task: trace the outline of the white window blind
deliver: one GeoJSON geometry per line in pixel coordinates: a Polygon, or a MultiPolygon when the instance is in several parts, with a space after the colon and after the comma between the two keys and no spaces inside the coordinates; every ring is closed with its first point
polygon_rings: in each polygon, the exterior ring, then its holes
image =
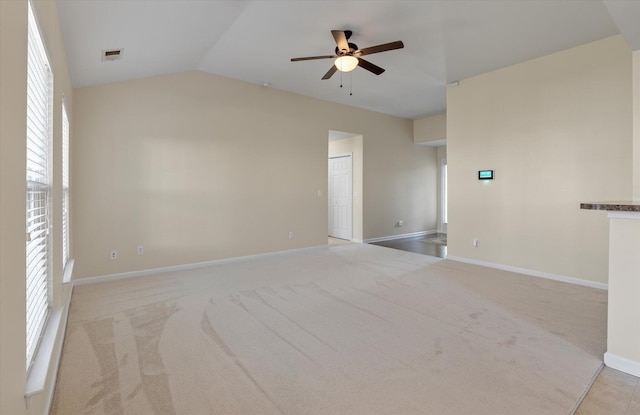
{"type": "Polygon", "coordinates": [[[49,153],[51,129],[52,95],[52,75],[44,47],[30,3],[29,2],[28,35],[27,87],[27,102],[26,175],[27,196],[26,211],[26,229],[27,233],[26,254],[26,334],[27,370],[30,366],[37,349],[49,312],[49,194],[50,190],[49,153]]]}
{"type": "Polygon", "coordinates": [[[70,230],[69,227],[69,122],[65,106],[63,101],[62,110],[62,190],[63,194],[62,201],[62,213],[63,263],[63,267],[66,266],[70,254],[69,239],[70,230]]]}

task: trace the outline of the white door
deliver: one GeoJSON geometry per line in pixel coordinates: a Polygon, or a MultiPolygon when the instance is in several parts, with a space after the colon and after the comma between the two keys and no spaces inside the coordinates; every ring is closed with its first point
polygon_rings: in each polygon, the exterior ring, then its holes
{"type": "Polygon", "coordinates": [[[328,232],[329,236],[348,240],[352,240],[352,155],[341,156],[329,158],[328,170],[329,174],[328,180],[329,206],[329,228],[328,232]]]}

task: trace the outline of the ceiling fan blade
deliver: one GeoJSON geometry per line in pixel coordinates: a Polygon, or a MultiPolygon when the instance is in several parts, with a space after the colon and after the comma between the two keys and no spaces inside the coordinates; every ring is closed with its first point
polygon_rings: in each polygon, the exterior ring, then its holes
{"type": "Polygon", "coordinates": [[[355,53],[357,56],[361,56],[376,53],[387,51],[404,48],[404,45],[402,41],[397,41],[366,48],[360,50],[355,53]]]}
{"type": "Polygon", "coordinates": [[[323,56],[315,56],[307,57],[291,58],[291,60],[292,62],[301,61],[311,60],[322,59],[337,58],[337,55],[325,55],[323,56]]]}
{"type": "Polygon", "coordinates": [[[344,31],[338,30],[332,30],[331,32],[337,45],[339,50],[342,51],[349,52],[350,48],[344,31]]]}
{"type": "Polygon", "coordinates": [[[386,70],[376,65],[361,58],[358,58],[358,66],[359,66],[377,75],[383,74],[382,73],[386,70]]]}
{"type": "Polygon", "coordinates": [[[322,80],[325,80],[331,78],[332,75],[337,71],[337,67],[334,65],[332,65],[328,72],[322,77],[322,80]]]}

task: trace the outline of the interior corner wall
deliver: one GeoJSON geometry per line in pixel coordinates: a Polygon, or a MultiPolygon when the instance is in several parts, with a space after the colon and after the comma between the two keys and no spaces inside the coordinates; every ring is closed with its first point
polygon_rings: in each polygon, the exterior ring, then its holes
{"type": "MultiPolygon", "coordinates": [[[[364,240],[436,230],[437,224],[437,171],[436,148],[413,143],[412,125],[411,120],[401,134],[402,140],[376,141],[370,139],[370,135],[364,134],[364,240]],[[398,227],[397,222],[403,220],[403,227],[398,227]]],[[[383,126],[386,130],[392,126],[383,126]]]]}
{"type": "Polygon", "coordinates": [[[384,236],[397,230],[393,225],[396,220],[404,218],[407,232],[423,231],[427,216],[424,205],[435,196],[427,184],[431,150],[414,148],[412,134],[412,121],[319,100],[197,71],[191,71],[78,89],[74,91],[74,130],[72,220],[76,256],[75,279],[195,263],[327,244],[327,178],[328,130],[347,131],[365,136],[364,161],[363,236],[384,236]],[[108,259],[111,250],[118,250],[117,260],[108,259]],[[144,245],[144,255],[137,255],[137,245],[144,245]]]}
{"type": "Polygon", "coordinates": [[[632,164],[631,53],[621,36],[616,36],[461,81],[457,88],[447,88],[447,140],[449,183],[449,255],[480,261],[604,283],[608,281],[608,220],[601,212],[580,210],[580,202],[607,200],[629,200],[632,189],[632,164]],[[477,175],[480,169],[495,169],[495,181],[478,181],[477,175]],[[479,239],[479,247],[472,247],[472,239],[479,239]]]}
{"type": "Polygon", "coordinates": [[[446,140],[446,113],[435,115],[414,120],[414,144],[432,144],[446,140]]]}
{"type": "MultiPolygon", "coordinates": [[[[51,399],[56,375],[54,362],[50,366],[45,382],[44,391],[33,396],[27,409],[24,396],[27,378],[26,373],[26,263],[25,254],[26,236],[25,221],[26,199],[26,104],[28,4],[26,0],[0,1],[0,230],[0,414],[45,414],[51,399]]],[[[56,3],[52,1],[36,0],[32,4],[50,62],[54,80],[53,91],[52,177],[51,210],[52,229],[51,234],[52,293],[50,300],[52,307],[62,309],[63,322],[68,311],[66,305],[71,292],[69,284],[62,284],[63,269],[61,252],[62,244],[61,224],[62,202],[61,171],[62,103],[63,95],[71,120],[73,115],[72,89],[57,11],[56,3]]],[[[62,346],[61,325],[58,329],[53,351],[54,361],[62,346]]]]}
{"type": "Polygon", "coordinates": [[[352,220],[352,241],[363,242],[363,145],[363,135],[356,135],[351,137],[335,140],[329,142],[329,157],[339,155],[352,154],[352,191],[353,195],[352,206],[353,211],[352,220]]]}

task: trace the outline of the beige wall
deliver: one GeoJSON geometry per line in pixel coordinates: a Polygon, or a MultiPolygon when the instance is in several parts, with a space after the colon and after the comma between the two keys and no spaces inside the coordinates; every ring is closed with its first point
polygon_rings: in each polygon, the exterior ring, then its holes
{"type": "MultiPolygon", "coordinates": [[[[44,392],[33,397],[29,410],[26,409],[24,396],[26,383],[25,328],[25,216],[26,86],[27,16],[27,1],[0,1],[0,190],[0,300],[0,414],[43,414],[50,398],[55,374],[51,369],[46,379],[44,392]]],[[[55,2],[45,1],[34,1],[34,9],[45,43],[54,75],[53,146],[52,239],[53,292],[52,306],[64,309],[71,287],[62,285],[61,222],[61,102],[64,95],[69,115],[72,119],[72,92],[55,2]]],[[[59,335],[53,351],[54,357],[61,346],[61,339],[59,335]]]]}
{"type": "Polygon", "coordinates": [[[75,90],[75,134],[73,164],[74,193],[72,201],[77,278],[139,270],[327,244],[327,135],[329,130],[352,131],[365,137],[364,162],[364,238],[385,236],[398,231],[393,225],[397,219],[404,219],[407,226],[401,230],[416,232],[426,229],[434,186],[428,187],[435,150],[418,148],[412,142],[412,121],[330,103],[200,72],[194,71],[75,90]],[[110,250],[119,250],[119,259],[108,259],[110,250]],[[145,255],[136,255],[137,245],[144,245],[145,255]],[[294,239],[287,238],[290,231],[294,232],[294,239]]]}
{"type": "MultiPolygon", "coordinates": [[[[411,121],[402,126],[402,136],[408,140],[386,141],[375,141],[370,139],[371,134],[364,134],[364,240],[388,236],[408,234],[415,232],[435,230],[437,225],[437,173],[436,148],[413,144],[411,121]],[[404,227],[395,227],[398,220],[404,221],[404,227]]],[[[394,129],[394,124],[381,125],[382,132],[394,129]]]]}
{"type": "Polygon", "coordinates": [[[363,135],[354,135],[354,136],[336,140],[329,141],[329,151],[328,155],[332,156],[348,154],[352,154],[352,188],[353,192],[352,207],[353,211],[352,220],[352,240],[362,242],[363,240],[363,145],[363,135]]]}
{"type": "Polygon", "coordinates": [[[446,138],[446,113],[436,115],[414,120],[414,143],[419,144],[424,144],[443,145],[446,138]]]}
{"type": "Polygon", "coordinates": [[[579,210],[579,203],[587,201],[629,199],[632,191],[632,171],[631,54],[622,37],[613,37],[462,81],[457,88],[448,88],[447,141],[449,176],[449,255],[599,282],[607,282],[608,225],[606,216],[598,212],[579,210]],[[495,169],[496,180],[484,183],[476,180],[479,169],[495,169]],[[480,239],[479,248],[471,247],[473,238],[480,239]]]}

